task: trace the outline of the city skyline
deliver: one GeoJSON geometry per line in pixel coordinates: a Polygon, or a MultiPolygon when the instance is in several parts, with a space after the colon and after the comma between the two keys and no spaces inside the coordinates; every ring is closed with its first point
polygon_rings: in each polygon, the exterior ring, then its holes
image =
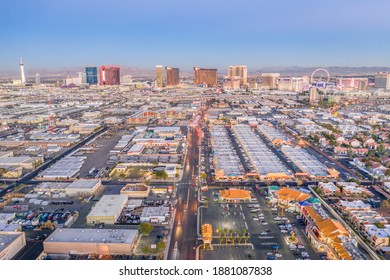
{"type": "Polygon", "coordinates": [[[140,3],[125,3],[121,1],[114,1],[103,9],[99,2],[84,1],[75,5],[74,0],[49,6],[47,1],[30,2],[4,3],[0,13],[2,26],[0,37],[7,38],[0,47],[1,59],[0,71],[11,71],[15,69],[15,60],[22,56],[30,68],[47,68],[83,65],[126,64],[151,69],[158,63],[164,65],[174,65],[184,70],[189,69],[195,65],[224,69],[231,65],[247,65],[249,69],[264,66],[286,65],[311,66],[388,66],[390,62],[386,55],[390,40],[383,36],[390,28],[386,21],[386,11],[390,4],[379,0],[369,2],[361,1],[344,1],[337,4],[337,9],[330,3],[318,3],[314,6],[310,6],[311,2],[306,0],[295,1],[294,3],[257,1],[248,0],[240,5],[216,1],[207,5],[208,9],[204,9],[206,2],[202,1],[181,3],[177,0],[161,3],[157,1],[144,1],[140,3]],[[19,18],[12,17],[14,11],[18,11],[19,18]],[[236,16],[241,21],[233,21],[236,16]]]}

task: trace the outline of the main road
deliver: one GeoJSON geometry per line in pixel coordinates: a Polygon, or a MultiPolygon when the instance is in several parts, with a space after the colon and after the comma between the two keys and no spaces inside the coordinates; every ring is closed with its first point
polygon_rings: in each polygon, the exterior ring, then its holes
{"type": "Polygon", "coordinates": [[[188,153],[186,159],[182,180],[178,185],[176,195],[177,199],[176,210],[176,214],[171,234],[171,239],[168,252],[168,259],[192,260],[196,260],[197,232],[197,214],[198,202],[194,186],[194,177],[198,176],[199,152],[200,142],[198,134],[200,130],[196,129],[191,129],[188,136],[188,153]]]}

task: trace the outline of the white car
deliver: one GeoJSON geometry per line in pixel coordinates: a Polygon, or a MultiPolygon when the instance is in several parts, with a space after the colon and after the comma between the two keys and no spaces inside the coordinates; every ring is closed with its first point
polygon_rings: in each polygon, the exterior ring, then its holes
{"type": "Polygon", "coordinates": [[[280,232],[285,234],[289,232],[286,230],[280,230],[282,231],[280,232]]]}
{"type": "Polygon", "coordinates": [[[264,225],[268,225],[268,223],[267,222],[263,222],[260,224],[264,225]]]}
{"type": "Polygon", "coordinates": [[[255,221],[258,221],[260,219],[256,217],[253,217],[254,222],[255,221]]]}
{"type": "Polygon", "coordinates": [[[280,221],[282,219],[279,217],[274,217],[275,222],[276,221],[280,221]]]}
{"type": "Polygon", "coordinates": [[[281,254],[277,253],[276,252],[275,257],[281,258],[283,256],[281,254]]]}
{"type": "Polygon", "coordinates": [[[281,220],[285,221],[289,219],[287,217],[283,217],[282,216],[281,220]]]}
{"type": "Polygon", "coordinates": [[[265,232],[261,232],[260,235],[263,236],[267,235],[269,233],[265,232]]]}
{"type": "Polygon", "coordinates": [[[296,246],[300,249],[304,249],[305,247],[302,245],[301,245],[296,246]]]}

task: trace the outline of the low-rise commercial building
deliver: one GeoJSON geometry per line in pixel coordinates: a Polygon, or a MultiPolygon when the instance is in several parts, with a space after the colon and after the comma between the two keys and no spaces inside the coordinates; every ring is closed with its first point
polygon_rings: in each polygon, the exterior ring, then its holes
{"type": "Polygon", "coordinates": [[[90,212],[87,217],[87,224],[97,224],[101,223],[108,224],[114,224],[117,220],[128,201],[128,197],[125,195],[103,195],[101,199],[97,202],[90,212]]]}
{"type": "Polygon", "coordinates": [[[97,229],[65,228],[59,228],[52,233],[44,242],[44,252],[48,254],[61,254],[68,255],[72,254],[81,255],[93,254],[116,255],[132,255],[134,246],[138,237],[138,230],[122,229],[97,229]]]}
{"type": "Polygon", "coordinates": [[[150,186],[149,186],[145,184],[138,183],[136,184],[128,184],[124,187],[121,189],[120,193],[121,195],[125,195],[129,198],[147,198],[150,192],[150,186]]]}
{"type": "Polygon", "coordinates": [[[250,201],[251,197],[251,196],[250,192],[246,190],[234,189],[227,189],[229,190],[224,189],[226,190],[221,190],[219,191],[220,199],[225,202],[231,202],[235,203],[242,202],[246,202],[250,201]]]}
{"type": "Polygon", "coordinates": [[[68,186],[67,186],[65,190],[67,195],[72,196],[79,196],[77,195],[89,196],[97,194],[102,188],[101,180],[99,179],[78,179],[80,180],[76,180],[73,182],[68,186]]]}
{"type": "Polygon", "coordinates": [[[257,134],[247,125],[236,125],[232,127],[232,129],[236,138],[241,145],[243,149],[247,155],[253,167],[257,174],[260,179],[271,180],[286,180],[291,178],[292,176],[291,172],[267,146],[257,134]]]}
{"type": "Polygon", "coordinates": [[[309,240],[317,252],[327,253],[328,259],[347,260],[353,259],[352,255],[345,245],[350,245],[350,235],[347,230],[343,227],[339,221],[323,216],[318,213],[310,206],[303,206],[301,210],[301,214],[306,225],[306,229],[305,232],[309,240]]]}
{"type": "Polygon", "coordinates": [[[288,158],[305,174],[310,177],[319,179],[324,178],[332,178],[337,179],[339,174],[336,170],[327,168],[312,155],[308,153],[305,149],[298,147],[284,146],[280,149],[285,155],[288,158]]]}
{"type": "Polygon", "coordinates": [[[165,222],[169,216],[169,207],[159,206],[161,207],[147,207],[143,208],[143,210],[140,216],[140,221],[143,222],[153,222],[151,223],[165,222]]]}
{"type": "Polygon", "coordinates": [[[10,232],[0,231],[0,260],[11,260],[26,244],[25,232],[16,232],[14,231],[10,232]]]}

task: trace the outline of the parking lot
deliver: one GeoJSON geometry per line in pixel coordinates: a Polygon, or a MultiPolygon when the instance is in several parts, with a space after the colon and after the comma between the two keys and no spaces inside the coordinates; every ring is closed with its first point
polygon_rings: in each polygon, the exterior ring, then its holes
{"type": "MultiPolygon", "coordinates": [[[[213,227],[215,233],[218,228],[242,232],[245,229],[250,235],[248,242],[253,244],[253,249],[244,248],[244,250],[239,246],[228,244],[219,245],[211,251],[202,251],[201,258],[208,259],[248,259],[248,254],[252,255],[254,259],[284,259],[288,260],[301,259],[320,259],[322,255],[315,252],[304,233],[305,226],[299,223],[296,218],[297,214],[286,212],[281,218],[281,209],[277,209],[273,211],[271,206],[267,205],[266,199],[256,189],[253,193],[258,202],[248,203],[228,203],[224,204],[214,201],[215,197],[212,192],[216,193],[219,189],[214,188],[203,194],[203,196],[207,196],[208,204],[208,208],[201,208],[201,224],[210,223],[213,227]],[[298,240],[297,248],[290,248],[286,241],[287,237],[291,236],[291,229],[293,229],[298,240]],[[225,254],[220,252],[225,250],[225,254]]],[[[218,238],[214,238],[213,244],[219,244],[218,238]]],[[[214,233],[214,236],[218,235],[214,233]]]]}
{"type": "Polygon", "coordinates": [[[113,149],[120,139],[126,132],[122,131],[117,133],[112,136],[108,133],[100,137],[97,137],[94,141],[89,144],[90,147],[93,147],[94,151],[93,153],[88,153],[84,152],[83,155],[86,158],[80,170],[80,178],[85,178],[90,176],[89,172],[92,168],[96,168],[98,170],[102,168],[107,167],[106,163],[112,155],[108,152],[113,149]]]}
{"type": "Polygon", "coordinates": [[[248,260],[256,258],[256,253],[251,245],[240,245],[236,246],[228,245],[223,245],[215,244],[217,245],[213,245],[213,250],[202,250],[201,260],[213,260],[217,259],[220,260],[248,260]]]}

